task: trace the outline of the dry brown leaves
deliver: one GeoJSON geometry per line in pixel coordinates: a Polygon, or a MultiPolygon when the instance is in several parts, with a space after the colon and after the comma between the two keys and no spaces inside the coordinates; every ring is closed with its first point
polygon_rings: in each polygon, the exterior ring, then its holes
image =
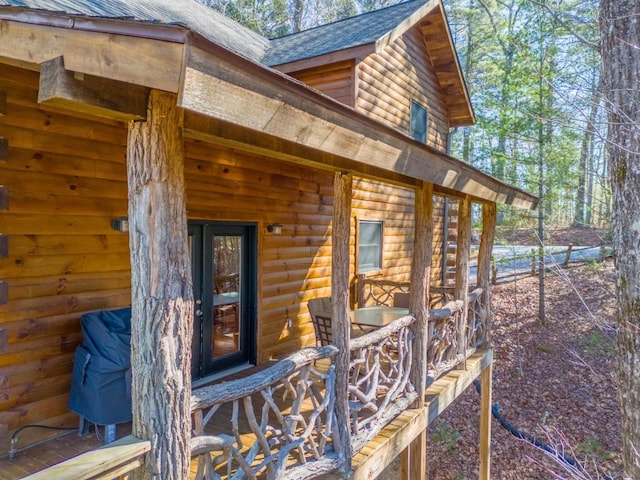
{"type": "MultiPolygon", "coordinates": [[[[619,423],[614,373],[615,351],[613,326],[615,315],[613,267],[610,261],[603,264],[589,264],[546,275],[546,320],[543,324],[538,318],[538,277],[521,278],[492,288],[492,310],[495,357],[493,383],[493,403],[500,406],[500,413],[517,428],[546,442],[559,443],[562,435],[573,449],[572,455],[585,464],[592,479],[602,478],[602,471],[614,478],[621,478],[619,423]]],[[[429,429],[428,470],[430,479],[445,480],[478,479],[478,453],[479,395],[470,387],[429,429]]],[[[513,436],[492,419],[492,478],[509,480],[569,478],[560,467],[533,446],[513,436]],[[551,472],[558,472],[562,477],[554,477],[551,472]]]]}

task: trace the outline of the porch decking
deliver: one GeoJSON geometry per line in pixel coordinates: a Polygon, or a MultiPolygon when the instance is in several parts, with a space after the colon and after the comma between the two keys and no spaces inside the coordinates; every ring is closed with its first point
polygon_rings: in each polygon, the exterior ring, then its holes
{"type": "MultiPolygon", "coordinates": [[[[438,379],[428,387],[425,393],[426,404],[424,409],[411,409],[405,410],[379,432],[375,437],[368,441],[354,457],[352,467],[355,479],[367,479],[374,478],[396,457],[441,413],[478,377],[492,364],[492,350],[482,350],[474,353],[468,358],[465,370],[452,370],[438,379]]],[[[48,441],[32,448],[20,452],[12,462],[5,458],[0,460],[0,480],[13,480],[42,469],[84,452],[100,447],[102,442],[93,435],[79,437],[75,432],[48,441]]],[[[130,425],[123,425],[118,428],[118,437],[126,436],[130,431],[130,425]]],[[[198,468],[198,461],[195,457],[192,463],[192,479],[198,468]]]]}

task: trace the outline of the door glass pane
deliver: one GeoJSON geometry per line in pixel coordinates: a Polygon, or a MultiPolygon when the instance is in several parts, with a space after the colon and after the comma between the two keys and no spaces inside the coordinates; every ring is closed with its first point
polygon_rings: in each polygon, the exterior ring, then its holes
{"type": "Polygon", "coordinates": [[[240,277],[243,252],[242,251],[242,237],[238,235],[215,235],[213,239],[212,271],[213,275],[213,332],[211,356],[216,358],[237,352],[240,348],[241,336],[240,320],[242,316],[240,300],[242,296],[241,287],[242,283],[240,277]]]}

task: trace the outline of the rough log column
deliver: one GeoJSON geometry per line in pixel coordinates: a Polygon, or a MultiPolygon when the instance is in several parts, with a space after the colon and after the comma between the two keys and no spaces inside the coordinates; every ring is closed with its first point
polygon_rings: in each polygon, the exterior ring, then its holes
{"type": "Polygon", "coordinates": [[[140,479],[184,480],[188,478],[189,469],[191,418],[190,413],[191,379],[190,375],[193,303],[191,271],[187,247],[187,228],[183,166],[183,113],[177,108],[175,95],[154,91],[150,95],[146,122],[130,122],[127,155],[132,286],[132,366],[133,434],[139,438],[152,440],[145,467],[135,475],[140,479]]]}
{"type": "MultiPolygon", "coordinates": [[[[464,301],[462,314],[460,317],[460,324],[457,326],[458,330],[458,354],[463,355],[466,359],[466,342],[465,329],[467,320],[468,312],[469,280],[470,246],[471,242],[471,203],[468,196],[465,196],[459,200],[458,223],[458,234],[456,254],[455,298],[464,301]]],[[[462,364],[466,369],[466,360],[462,364]]]]}
{"type": "Polygon", "coordinates": [[[486,327],[483,347],[490,347],[491,343],[491,322],[490,299],[490,276],[492,251],[494,242],[496,225],[496,203],[483,204],[482,215],[482,224],[483,228],[480,240],[477,269],[477,287],[483,289],[482,298],[483,311],[481,319],[486,327]]]}
{"type": "MultiPolygon", "coordinates": [[[[429,285],[432,250],[433,230],[432,214],[433,210],[433,184],[424,183],[422,187],[415,192],[415,223],[414,248],[411,271],[410,310],[417,320],[411,326],[414,336],[411,380],[416,389],[420,394],[414,408],[424,408],[424,393],[426,389],[428,334],[428,311],[429,285]]],[[[421,480],[426,478],[426,449],[427,433],[425,429],[403,453],[402,459],[403,463],[402,471],[406,480],[421,480]]]]}
{"type": "MultiPolygon", "coordinates": [[[[483,348],[491,348],[491,321],[490,298],[490,279],[491,259],[496,227],[496,203],[483,204],[482,217],[482,224],[483,228],[480,243],[477,272],[477,287],[483,288],[482,299],[483,310],[481,319],[485,326],[485,335],[483,348]]],[[[490,480],[490,460],[491,452],[490,448],[491,430],[492,377],[492,363],[481,373],[481,401],[480,424],[480,444],[479,448],[480,458],[479,480],[490,480]]]]}
{"type": "Polygon", "coordinates": [[[350,472],[353,453],[350,439],[348,393],[349,352],[350,344],[349,289],[349,271],[350,259],[349,255],[351,207],[352,197],[352,176],[348,174],[337,172],[334,177],[334,201],[332,239],[332,307],[332,333],[333,343],[339,350],[335,358],[336,371],[335,408],[337,420],[335,440],[337,438],[339,445],[334,445],[343,462],[345,472],[350,472]]]}

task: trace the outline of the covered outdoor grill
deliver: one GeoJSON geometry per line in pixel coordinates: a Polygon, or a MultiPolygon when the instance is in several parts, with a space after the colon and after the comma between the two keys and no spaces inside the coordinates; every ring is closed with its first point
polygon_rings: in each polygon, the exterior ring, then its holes
{"type": "MultiPolygon", "coordinates": [[[[131,420],[131,382],[130,359],[131,307],[121,309],[97,311],[85,314],[81,318],[81,326],[83,334],[83,343],[77,347],[75,355],[70,396],[68,404],[69,409],[81,416],[80,431],[85,429],[85,419],[97,425],[111,426],[110,430],[115,436],[115,429],[113,425],[131,420]]],[[[105,443],[113,439],[105,438],[105,443]]]]}

